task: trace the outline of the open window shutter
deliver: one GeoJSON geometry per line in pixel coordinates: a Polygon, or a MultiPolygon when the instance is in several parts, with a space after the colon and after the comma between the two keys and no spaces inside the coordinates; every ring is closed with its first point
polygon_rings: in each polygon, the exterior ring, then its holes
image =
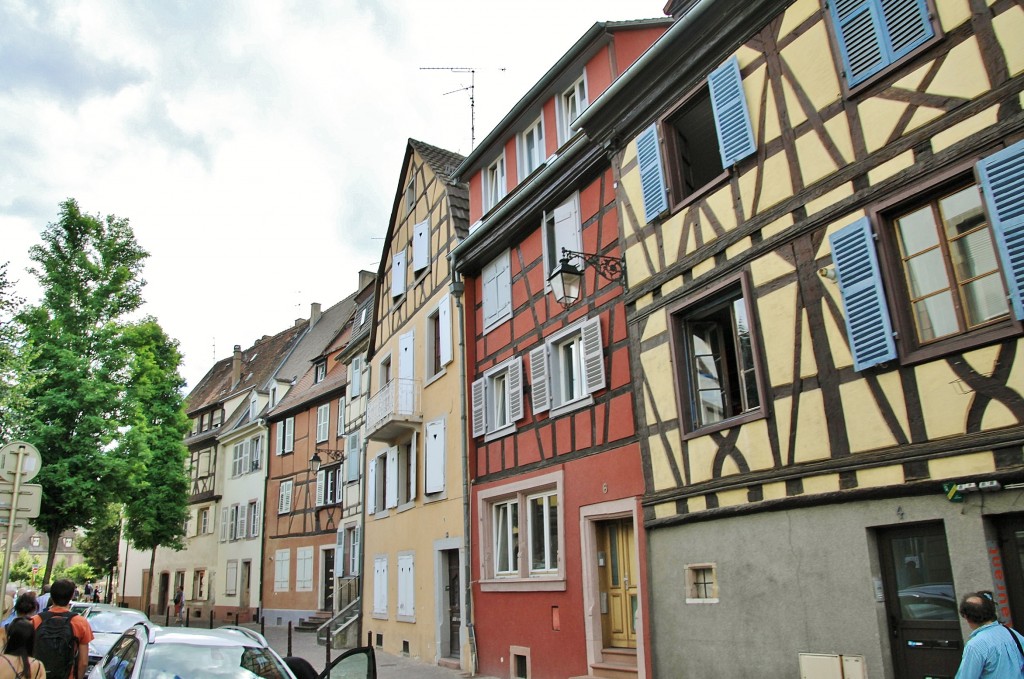
{"type": "Polygon", "coordinates": [[[368,461],[365,490],[365,499],[367,506],[367,513],[372,514],[376,512],[376,484],[377,460],[373,459],[368,461]]]}
{"type": "Polygon", "coordinates": [[[410,442],[408,470],[410,494],[408,500],[414,500],[417,496],[417,486],[418,482],[417,478],[418,458],[418,432],[414,431],[410,442]]]}
{"type": "Polygon", "coordinates": [[[256,501],[250,528],[250,535],[257,538],[260,534],[260,528],[262,523],[261,502],[256,501]]]}
{"type": "Polygon", "coordinates": [[[419,271],[427,267],[429,263],[429,219],[417,224],[413,227],[413,271],[419,271]]]}
{"type": "Polygon", "coordinates": [[[359,477],[359,436],[358,431],[348,435],[346,439],[346,451],[347,481],[356,481],[359,477]]]}
{"type": "Polygon", "coordinates": [[[865,217],[832,234],[830,240],[840,291],[844,302],[847,332],[856,371],[860,371],[896,357],[895,343],[881,279],[879,266],[869,219],[865,217]]]}
{"type": "Polygon", "coordinates": [[[518,357],[509,365],[508,372],[509,408],[510,422],[516,422],[524,416],[523,407],[522,368],[522,357],[518,357]]]}
{"type": "Polygon", "coordinates": [[[756,149],[751,122],[742,85],[742,78],[739,70],[738,59],[734,56],[710,74],[708,78],[710,93],[723,167],[730,167],[740,160],[752,154],[756,149]]]}
{"type": "Polygon", "coordinates": [[[934,30],[929,17],[929,13],[925,0],[913,0],[897,2],[881,0],[881,7],[891,52],[891,62],[900,59],[934,36],[934,30]]]}
{"type": "Polygon", "coordinates": [[[452,335],[450,295],[445,295],[442,299],[438,308],[438,320],[440,343],[439,351],[441,364],[445,365],[452,361],[453,357],[453,344],[452,335]]]}
{"type": "Polygon", "coordinates": [[[238,524],[236,532],[237,539],[244,539],[247,534],[247,519],[248,505],[240,505],[238,509],[238,524]]]}
{"type": "Polygon", "coordinates": [[[497,315],[497,284],[498,262],[494,261],[487,265],[483,270],[481,278],[482,286],[482,295],[484,322],[485,327],[488,326],[497,315]]]}
{"type": "Polygon", "coordinates": [[[504,256],[500,258],[500,265],[497,273],[496,286],[496,296],[497,310],[499,314],[503,314],[511,309],[511,286],[510,263],[510,257],[507,251],[504,256]]]}
{"type": "Polygon", "coordinates": [[[486,381],[484,377],[473,382],[471,390],[472,404],[472,425],[473,437],[478,437],[486,434],[486,408],[485,389],[486,381]]]}
{"type": "Polygon", "coordinates": [[[387,450],[387,460],[385,486],[386,503],[385,507],[389,509],[397,507],[398,501],[398,480],[399,476],[398,459],[398,449],[393,446],[387,450]]]}
{"type": "Polygon", "coordinates": [[[533,413],[547,411],[550,406],[548,383],[547,348],[543,345],[534,349],[530,353],[531,391],[533,413]]]}
{"type": "Polygon", "coordinates": [[[251,469],[251,449],[249,441],[245,441],[240,444],[241,448],[241,463],[240,474],[248,473],[251,469]]]}
{"type": "Polygon", "coordinates": [[[362,357],[355,357],[351,364],[350,386],[352,394],[356,396],[361,393],[362,371],[363,361],[362,357]]]}
{"type": "Polygon", "coordinates": [[[637,137],[636,143],[642,195],[644,206],[645,222],[651,222],[668,208],[667,191],[662,163],[659,138],[656,124],[652,124],[637,137]]]}
{"type": "Polygon", "coordinates": [[[1024,140],[980,161],[978,167],[983,192],[1002,261],[1015,317],[1024,321],[1024,140]]]}
{"type": "Polygon", "coordinates": [[[322,506],[325,501],[325,492],[326,474],[325,470],[322,469],[317,472],[316,483],[316,506],[322,506]]]}
{"type": "Polygon", "coordinates": [[[554,238],[556,247],[550,258],[553,269],[558,263],[561,257],[561,248],[579,251],[581,247],[580,241],[581,229],[579,215],[575,194],[566,201],[554,209],[554,238]]]}
{"type": "Polygon", "coordinates": [[[886,58],[886,49],[881,35],[882,23],[881,9],[877,0],[831,0],[829,3],[837,33],[838,45],[842,58],[848,85],[855,85],[882,69],[889,62],[886,58]]]}
{"type": "Polygon", "coordinates": [[[443,491],[445,486],[444,468],[445,456],[445,419],[428,422],[426,428],[425,451],[425,493],[435,493],[443,491]]]}
{"type": "Polygon", "coordinates": [[[583,352],[583,365],[587,392],[592,394],[605,387],[606,381],[602,335],[600,321],[600,317],[596,317],[585,322],[581,329],[581,341],[583,352]]]}
{"type": "Polygon", "coordinates": [[[275,453],[279,456],[283,454],[284,438],[284,430],[285,426],[284,421],[280,421],[275,425],[276,433],[276,448],[275,453]]]}
{"type": "Polygon", "coordinates": [[[404,294],[406,290],[406,251],[402,250],[393,256],[392,277],[392,297],[398,297],[404,294]]]}
{"type": "Polygon", "coordinates": [[[290,417],[285,419],[285,435],[284,448],[285,452],[292,452],[294,447],[294,417],[290,417]]]}
{"type": "Polygon", "coordinates": [[[227,540],[228,533],[229,519],[229,508],[225,507],[222,510],[221,528],[220,535],[220,541],[223,542],[227,540]]]}

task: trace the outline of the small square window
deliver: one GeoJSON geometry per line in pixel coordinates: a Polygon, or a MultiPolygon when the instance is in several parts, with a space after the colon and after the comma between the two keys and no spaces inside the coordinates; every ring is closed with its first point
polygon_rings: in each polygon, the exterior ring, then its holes
{"type": "Polygon", "coordinates": [[[686,565],[686,584],[687,588],[686,603],[690,604],[699,603],[718,603],[719,599],[717,577],[715,563],[686,565]]]}

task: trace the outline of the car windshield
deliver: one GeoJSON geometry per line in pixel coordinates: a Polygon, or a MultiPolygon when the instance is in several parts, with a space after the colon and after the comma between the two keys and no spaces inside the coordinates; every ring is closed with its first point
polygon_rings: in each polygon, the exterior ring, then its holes
{"type": "Polygon", "coordinates": [[[138,622],[143,622],[147,619],[143,614],[126,611],[102,611],[94,610],[88,615],[87,619],[94,633],[121,633],[123,632],[138,622]]]}
{"type": "Polygon", "coordinates": [[[141,679],[172,679],[176,677],[213,677],[237,679],[248,679],[261,676],[266,679],[290,679],[291,676],[276,655],[268,648],[235,646],[203,646],[187,644],[166,643],[149,646],[143,657],[141,679]]]}

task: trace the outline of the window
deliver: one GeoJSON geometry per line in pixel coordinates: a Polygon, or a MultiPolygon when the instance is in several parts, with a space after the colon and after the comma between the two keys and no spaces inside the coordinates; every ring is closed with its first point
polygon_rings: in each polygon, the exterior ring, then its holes
{"type": "Polygon", "coordinates": [[[669,208],[678,205],[722,175],[724,171],[755,152],[756,146],[745,98],[737,58],[733,57],[710,74],[707,81],[662,120],[661,127],[665,142],[666,166],[663,170],[657,124],[649,127],[636,139],[638,163],[646,222],[651,222],[669,208]]]}
{"type": "Polygon", "coordinates": [[[314,384],[320,383],[325,379],[327,370],[326,361],[318,361],[314,366],[314,384]]]}
{"type": "Polygon", "coordinates": [[[925,0],[836,0],[828,3],[848,87],[862,82],[913,52],[934,37],[935,33],[925,0]]]}
{"type": "Polygon", "coordinates": [[[519,181],[521,182],[541,166],[546,157],[544,145],[543,124],[542,118],[538,118],[525,130],[519,136],[518,154],[519,158],[519,181]]]}
{"type": "Polygon", "coordinates": [[[237,540],[244,539],[247,535],[247,517],[248,509],[246,505],[235,505],[233,508],[235,529],[233,539],[237,540]]]}
{"type": "Polygon", "coordinates": [[[317,407],[316,428],[316,443],[327,441],[329,434],[329,428],[330,406],[329,402],[321,405],[317,407]]]}
{"type": "Polygon", "coordinates": [[[283,514],[291,512],[292,500],[293,480],[285,480],[280,483],[279,502],[278,514],[283,514]]]}
{"type": "Polygon", "coordinates": [[[482,288],[482,300],[484,332],[487,332],[510,318],[512,314],[511,291],[510,259],[509,252],[505,251],[484,267],[481,274],[482,288]]]}
{"type": "Polygon", "coordinates": [[[313,547],[301,547],[296,549],[295,588],[296,591],[312,591],[313,587],[313,547]]]}
{"type": "Polygon", "coordinates": [[[360,542],[360,528],[358,526],[347,529],[349,540],[349,567],[351,575],[358,575],[360,571],[360,554],[359,550],[360,542]]]}
{"type": "Polygon", "coordinates": [[[252,422],[256,419],[259,412],[258,403],[258,396],[256,392],[254,392],[250,395],[249,412],[249,418],[252,422]]]}
{"type": "Polygon", "coordinates": [[[446,423],[445,418],[427,422],[425,429],[425,443],[424,448],[425,464],[424,492],[427,494],[438,493],[445,491],[445,447],[446,423]]]}
{"type": "Polygon", "coordinates": [[[208,534],[210,532],[210,521],[209,523],[210,512],[210,508],[202,508],[199,513],[200,534],[208,534]]]}
{"type": "Polygon", "coordinates": [[[428,377],[433,377],[441,373],[445,365],[451,362],[453,355],[452,344],[450,295],[445,295],[441,300],[437,308],[429,314],[427,320],[428,328],[426,348],[427,354],[427,367],[428,377]]]}
{"type": "Polygon", "coordinates": [[[906,360],[914,361],[988,342],[1021,331],[1019,322],[1024,316],[1022,301],[1024,279],[1024,142],[1020,142],[978,162],[979,187],[968,174],[940,182],[920,197],[879,210],[874,220],[865,217],[831,234],[830,241],[840,292],[843,298],[847,335],[857,372],[898,357],[892,324],[900,329],[900,352],[906,360]],[[881,224],[879,241],[888,276],[884,284],[873,231],[875,223],[881,224]]]}
{"type": "Polygon", "coordinates": [[[40,545],[40,537],[38,536],[32,536],[31,541],[31,545],[34,547],[39,547],[40,545]]]}
{"type": "Polygon", "coordinates": [[[232,541],[237,538],[237,525],[239,505],[235,504],[222,509],[222,542],[225,538],[232,541]]]}
{"type": "Polygon", "coordinates": [[[416,199],[416,185],[415,176],[413,175],[410,179],[405,190],[405,200],[406,214],[410,214],[414,210],[416,199]]]}
{"type": "Polygon", "coordinates": [[[762,414],[756,359],[757,353],[750,308],[746,296],[747,278],[742,276],[727,281],[698,299],[686,302],[684,307],[673,311],[673,339],[678,356],[681,416],[685,431],[692,431],[718,424],[743,415],[758,416],[762,414]]]}
{"type": "Polygon", "coordinates": [[[491,209],[505,196],[507,187],[504,155],[502,154],[485,170],[483,182],[483,208],[484,214],[491,209]]]}
{"type": "Polygon", "coordinates": [[[388,581],[388,563],[386,555],[379,555],[374,557],[373,592],[373,615],[377,617],[387,617],[388,595],[387,589],[388,581]]]}
{"type": "Polygon", "coordinates": [[[286,592],[289,590],[290,578],[290,549],[279,549],[275,551],[274,562],[274,592],[286,592]]]}
{"type": "Polygon", "coordinates": [[[269,399],[269,407],[272,408],[277,405],[277,386],[272,386],[270,390],[269,399]]]}
{"type": "Polygon", "coordinates": [[[343,486],[342,471],[342,466],[339,464],[323,468],[317,472],[316,503],[319,506],[331,505],[342,502],[343,496],[342,490],[343,486]]]}
{"type": "Polygon", "coordinates": [[[73,544],[73,539],[69,537],[65,537],[64,539],[63,537],[63,543],[65,548],[71,548],[73,544]]]}
{"type": "Polygon", "coordinates": [[[406,290],[406,250],[401,250],[393,255],[392,266],[392,281],[391,294],[392,298],[398,298],[405,294],[406,290]]]}
{"type": "Polygon", "coordinates": [[[561,558],[564,551],[564,519],[561,502],[563,477],[561,471],[481,491],[478,498],[480,516],[484,517],[484,534],[480,542],[483,588],[487,591],[497,590],[555,589],[564,587],[564,566],[561,558]]]}
{"type": "Polygon", "coordinates": [[[418,435],[414,432],[412,438],[392,448],[389,454],[393,456],[394,463],[389,465],[388,492],[388,507],[394,506],[398,507],[413,502],[417,495],[417,461],[418,435]]]}
{"type": "Polygon", "coordinates": [[[578,199],[578,194],[574,194],[552,211],[545,212],[543,226],[544,248],[546,269],[545,274],[545,287],[550,287],[547,280],[558,265],[562,256],[562,249],[581,251],[581,226],[578,199]]]}
{"type": "Polygon", "coordinates": [[[257,500],[250,500],[247,511],[249,518],[249,537],[258,537],[260,533],[260,527],[262,523],[261,508],[261,503],[257,500]]]}
{"type": "Polygon", "coordinates": [[[386,481],[388,473],[388,449],[368,461],[366,494],[367,512],[372,514],[386,510],[386,481]]]}
{"type": "Polygon", "coordinates": [[[398,620],[408,622],[415,622],[415,602],[414,555],[410,553],[399,553],[397,561],[398,572],[397,581],[397,610],[396,615],[398,620]]]}
{"type": "Polygon", "coordinates": [[[703,603],[718,603],[718,588],[716,576],[716,568],[714,564],[694,564],[686,566],[686,581],[687,591],[686,604],[703,603]]]}
{"type": "Polygon", "coordinates": [[[288,417],[276,424],[276,432],[277,454],[280,455],[293,452],[294,444],[294,417],[288,417]]]}
{"type": "Polygon", "coordinates": [[[413,255],[413,271],[420,272],[429,266],[430,259],[429,242],[430,223],[428,219],[414,225],[413,230],[412,257],[413,255]]]}
{"type": "Polygon", "coordinates": [[[604,347],[599,316],[568,327],[548,337],[546,343],[530,351],[531,391],[534,414],[550,410],[556,415],[568,408],[575,408],[592,402],[591,395],[605,387],[604,347]]]}
{"type": "Polygon", "coordinates": [[[196,600],[206,600],[206,569],[196,569],[193,574],[193,582],[191,599],[196,600]]]}
{"type": "Polygon", "coordinates": [[[249,442],[250,456],[250,471],[258,471],[262,466],[262,436],[252,437],[249,442]]]}
{"type": "Polygon", "coordinates": [[[238,573],[238,560],[230,560],[226,562],[225,577],[225,594],[229,596],[233,596],[237,594],[238,573]]]}
{"type": "Polygon", "coordinates": [[[588,106],[587,91],[584,78],[582,77],[563,92],[559,100],[559,138],[560,144],[564,144],[571,136],[571,125],[575,120],[588,106]]]}
{"type": "Polygon", "coordinates": [[[514,423],[523,417],[522,380],[522,357],[515,357],[484,372],[483,376],[472,383],[472,399],[473,437],[486,436],[493,439],[510,433],[514,430],[514,423]]]}

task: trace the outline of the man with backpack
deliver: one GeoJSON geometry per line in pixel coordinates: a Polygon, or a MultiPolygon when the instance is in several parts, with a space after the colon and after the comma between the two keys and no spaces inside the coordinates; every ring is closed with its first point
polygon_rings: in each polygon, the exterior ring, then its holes
{"type": "Polygon", "coordinates": [[[51,605],[49,609],[34,616],[32,620],[36,630],[33,655],[46,666],[47,679],[83,679],[88,665],[88,645],[94,639],[91,627],[84,617],[70,611],[69,606],[75,587],[74,583],[67,579],[55,580],[50,589],[51,605]]]}

